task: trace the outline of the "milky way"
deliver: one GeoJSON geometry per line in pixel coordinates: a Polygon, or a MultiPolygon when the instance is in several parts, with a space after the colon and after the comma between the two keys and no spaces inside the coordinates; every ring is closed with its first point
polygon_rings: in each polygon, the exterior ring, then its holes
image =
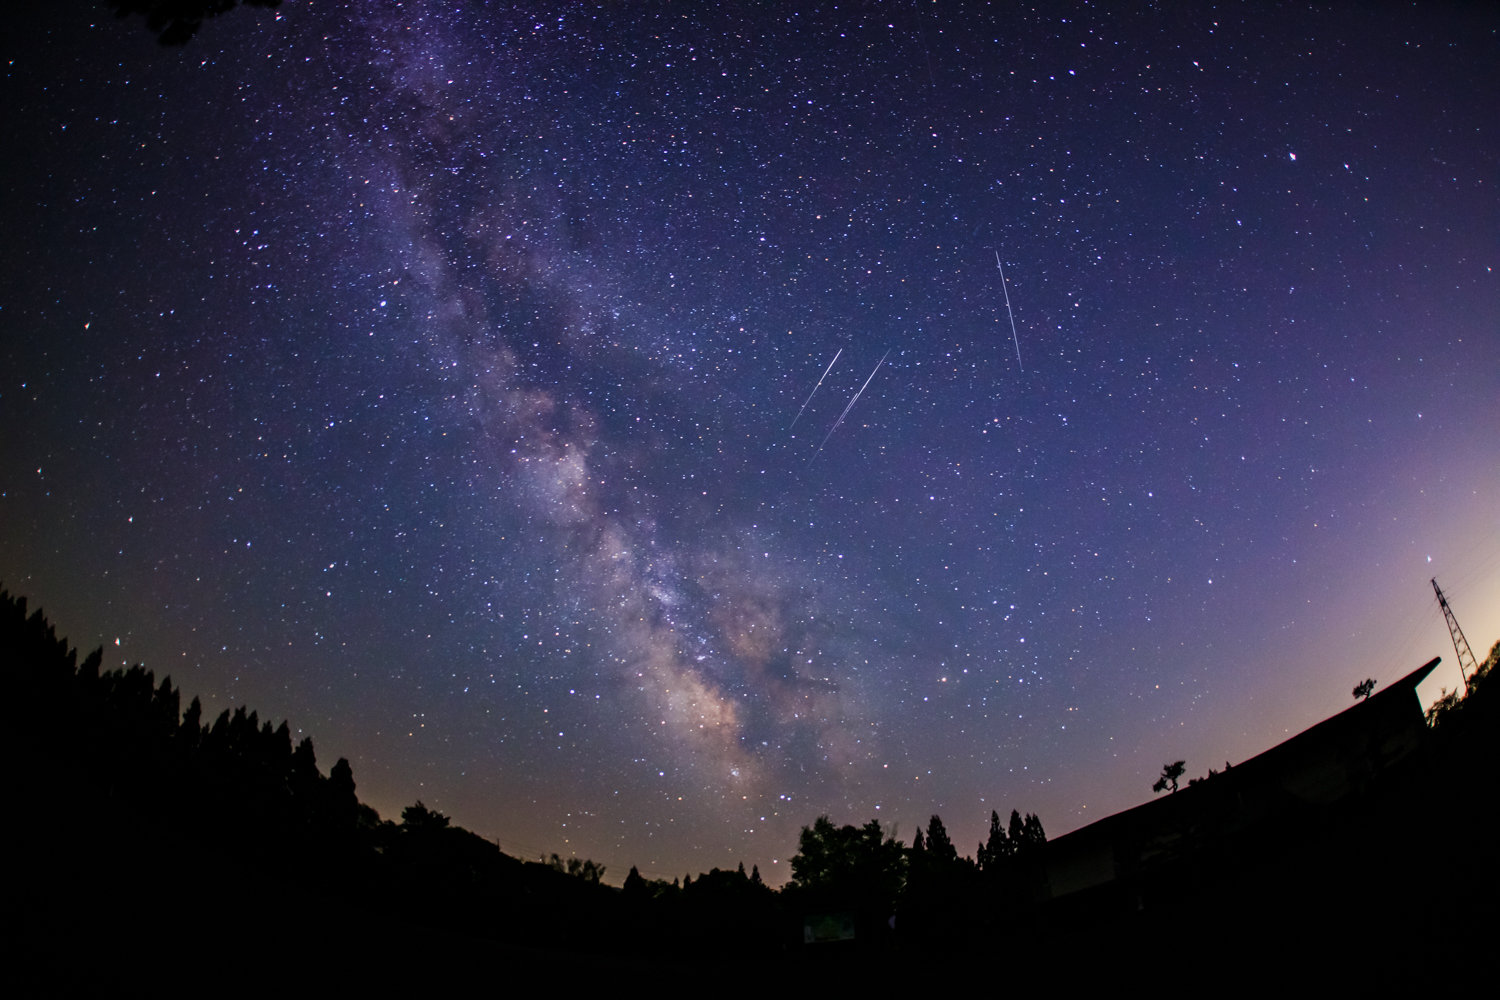
{"type": "Polygon", "coordinates": [[[7,40],[9,117],[0,316],[0,581],[44,605],[65,634],[171,676],[213,711],[245,702],[313,736],[323,765],[348,755],[363,796],[388,816],[417,797],[522,855],[558,850],[666,876],[745,860],[780,882],[799,827],[821,814],[914,827],[936,811],[970,844],[993,809],[1036,811],[1054,834],[1143,799],[1162,760],[1187,758],[1191,771],[1249,755],[1345,705],[1358,679],[1396,680],[1447,642],[1425,581],[1446,573],[1476,649],[1500,634],[1500,297],[1496,279],[1495,18],[1474,10],[1138,10],[884,3],[822,10],[649,5],[288,4],[219,18],[182,50],[159,50],[141,26],[74,11],[7,40]]]}

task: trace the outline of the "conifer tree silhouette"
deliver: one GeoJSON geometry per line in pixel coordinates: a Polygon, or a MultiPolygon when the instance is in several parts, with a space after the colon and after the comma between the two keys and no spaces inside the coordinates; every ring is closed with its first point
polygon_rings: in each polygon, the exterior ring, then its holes
{"type": "Polygon", "coordinates": [[[1021,816],[1018,811],[1013,809],[1008,822],[1008,838],[1013,854],[1024,841],[1024,824],[1021,816]]]}
{"type": "Polygon", "coordinates": [[[1001,824],[997,811],[992,810],[987,840],[978,848],[977,859],[981,868],[990,868],[998,865],[1011,853],[1012,847],[1001,824]]]}
{"type": "Polygon", "coordinates": [[[1024,847],[1028,850],[1033,850],[1046,842],[1046,837],[1039,817],[1033,814],[1027,814],[1022,827],[1024,847]]]}
{"type": "Polygon", "coordinates": [[[956,847],[952,844],[940,816],[933,814],[929,821],[926,838],[926,852],[938,863],[957,861],[958,857],[956,847]]]}

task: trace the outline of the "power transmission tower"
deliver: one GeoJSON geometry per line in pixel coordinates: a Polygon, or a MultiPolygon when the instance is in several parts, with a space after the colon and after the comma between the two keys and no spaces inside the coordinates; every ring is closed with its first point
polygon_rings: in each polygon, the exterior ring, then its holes
{"type": "Polygon", "coordinates": [[[1434,577],[1431,582],[1445,617],[1456,652],[1458,663],[1466,694],[1468,690],[1467,678],[1468,674],[1477,671],[1477,662],[1449,604],[1434,577]]]}

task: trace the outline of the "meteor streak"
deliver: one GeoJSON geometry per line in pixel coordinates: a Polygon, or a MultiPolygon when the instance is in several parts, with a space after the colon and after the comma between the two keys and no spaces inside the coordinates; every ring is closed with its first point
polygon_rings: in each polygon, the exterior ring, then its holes
{"type": "Polygon", "coordinates": [[[847,415],[873,379],[889,353],[888,349],[862,387],[851,399],[843,412],[825,437],[817,450],[809,461],[809,468],[829,439],[842,423],[847,415]]]}
{"type": "Polygon", "coordinates": [[[789,426],[789,430],[793,427],[804,411],[811,400],[842,352],[842,348],[839,348],[834,357],[805,402],[797,415],[789,426]]]}
{"type": "Polygon", "coordinates": [[[997,251],[996,258],[1002,281],[1002,288],[1004,292],[1008,315],[1010,320],[1019,369],[1024,372],[1024,368],[1021,362],[1018,339],[1012,311],[1002,265],[997,251]]]}

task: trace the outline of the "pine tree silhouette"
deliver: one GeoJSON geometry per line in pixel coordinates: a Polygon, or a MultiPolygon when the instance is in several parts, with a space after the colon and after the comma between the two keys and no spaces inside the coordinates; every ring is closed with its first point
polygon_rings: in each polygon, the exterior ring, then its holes
{"type": "Polygon", "coordinates": [[[951,842],[940,816],[934,814],[929,821],[926,838],[926,851],[936,862],[948,862],[957,861],[958,856],[956,848],[951,842]]]}

